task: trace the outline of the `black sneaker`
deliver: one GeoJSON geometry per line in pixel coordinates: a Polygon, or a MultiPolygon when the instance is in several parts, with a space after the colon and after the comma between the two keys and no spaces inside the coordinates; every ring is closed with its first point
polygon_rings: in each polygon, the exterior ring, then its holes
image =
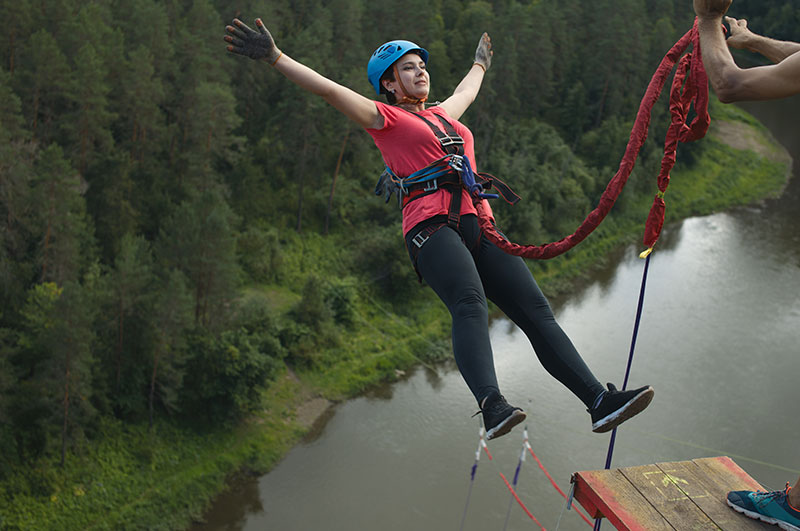
{"type": "Polygon", "coordinates": [[[484,425],[486,429],[486,439],[490,440],[506,434],[516,425],[520,423],[526,418],[526,414],[520,408],[509,405],[501,394],[497,393],[493,393],[484,398],[480,406],[480,411],[478,412],[483,414],[484,425]]]}
{"type": "Polygon", "coordinates": [[[603,433],[611,430],[642,411],[649,405],[654,395],[653,387],[645,386],[634,390],[624,391],[618,391],[613,384],[607,383],[608,390],[603,396],[598,406],[589,410],[592,422],[592,431],[596,433],[603,433]]]}

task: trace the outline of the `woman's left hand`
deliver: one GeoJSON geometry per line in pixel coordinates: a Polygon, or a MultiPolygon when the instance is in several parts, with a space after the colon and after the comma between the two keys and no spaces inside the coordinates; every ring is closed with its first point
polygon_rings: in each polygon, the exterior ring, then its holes
{"type": "Polygon", "coordinates": [[[491,49],[491,40],[488,33],[483,33],[479,41],[475,56],[475,62],[483,67],[487,72],[491,64],[493,52],[491,49]]]}

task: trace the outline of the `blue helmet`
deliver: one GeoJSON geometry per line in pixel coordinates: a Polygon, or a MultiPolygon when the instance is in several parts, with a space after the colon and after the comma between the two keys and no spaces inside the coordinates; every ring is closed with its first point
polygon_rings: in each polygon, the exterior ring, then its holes
{"type": "Polygon", "coordinates": [[[380,79],[384,74],[392,65],[396,61],[404,55],[410,52],[418,51],[423,61],[427,64],[429,55],[426,50],[409,41],[403,40],[394,40],[381,45],[372,55],[369,60],[367,67],[367,71],[368,79],[375,89],[377,94],[381,94],[381,86],[380,79]]]}

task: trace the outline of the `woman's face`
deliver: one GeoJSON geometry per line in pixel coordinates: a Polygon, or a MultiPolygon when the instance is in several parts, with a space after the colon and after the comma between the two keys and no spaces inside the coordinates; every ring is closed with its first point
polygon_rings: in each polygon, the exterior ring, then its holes
{"type": "Polygon", "coordinates": [[[392,68],[396,68],[394,81],[384,81],[384,85],[390,92],[394,89],[398,100],[403,94],[411,98],[424,98],[428,96],[430,84],[430,77],[425,64],[421,57],[414,53],[407,53],[395,62],[392,68]]]}

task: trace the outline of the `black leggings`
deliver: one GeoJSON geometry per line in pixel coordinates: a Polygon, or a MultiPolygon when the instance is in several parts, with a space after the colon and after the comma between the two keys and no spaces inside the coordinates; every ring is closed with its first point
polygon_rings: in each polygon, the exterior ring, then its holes
{"type": "Polygon", "coordinates": [[[489,337],[487,297],[499,307],[528,337],[543,367],[554,377],[568,388],[589,408],[604,387],[598,382],[555,319],[548,302],[522,259],[505,253],[481,235],[476,215],[462,216],[459,228],[461,234],[446,225],[430,234],[430,225],[442,222],[435,218],[417,226],[409,232],[406,239],[409,250],[417,250],[412,240],[419,233],[430,236],[418,250],[415,264],[421,276],[432,288],[449,309],[452,317],[452,340],[455,359],[462,376],[479,403],[492,391],[499,391],[489,337]]]}

